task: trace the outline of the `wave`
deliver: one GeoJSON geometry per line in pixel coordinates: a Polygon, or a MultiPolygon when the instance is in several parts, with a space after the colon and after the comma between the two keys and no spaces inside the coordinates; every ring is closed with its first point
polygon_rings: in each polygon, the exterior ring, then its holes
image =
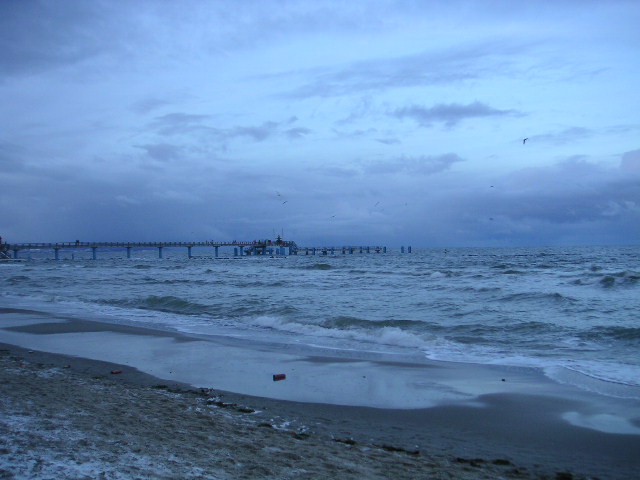
{"type": "Polygon", "coordinates": [[[386,326],[369,331],[355,328],[333,328],[322,325],[300,323],[293,321],[289,321],[281,317],[271,316],[261,316],[253,319],[254,324],[261,327],[275,330],[304,335],[312,337],[325,337],[346,340],[353,340],[366,343],[404,347],[425,347],[425,340],[420,336],[397,327],[386,326]]]}
{"type": "Polygon", "coordinates": [[[186,284],[195,286],[196,285],[200,286],[213,284],[221,282],[210,282],[206,280],[182,279],[159,279],[155,277],[151,277],[147,276],[142,279],[145,284],[158,285],[179,285],[186,284]]]}
{"type": "Polygon", "coordinates": [[[316,263],[316,264],[299,267],[304,270],[330,270],[334,268],[332,265],[324,263],[316,263]]]}
{"type": "Polygon", "coordinates": [[[9,285],[17,285],[26,282],[30,281],[32,279],[28,276],[22,275],[16,275],[18,276],[13,276],[8,278],[6,281],[9,285]]]}
{"type": "Polygon", "coordinates": [[[106,305],[147,310],[159,311],[169,313],[176,313],[188,315],[195,315],[207,313],[211,311],[211,307],[209,306],[193,302],[174,296],[157,296],[153,295],[137,299],[113,300],[107,300],[99,302],[106,305]]]}
{"type": "Polygon", "coordinates": [[[623,271],[603,276],[599,281],[599,284],[604,288],[610,288],[618,286],[622,286],[626,287],[633,286],[637,285],[640,281],[640,276],[638,273],[626,271],[623,271]]]}
{"type": "Polygon", "coordinates": [[[410,320],[368,320],[350,316],[339,316],[327,320],[321,323],[320,326],[325,328],[346,329],[361,328],[367,330],[372,330],[389,327],[395,328],[406,329],[419,328],[423,330],[426,324],[422,321],[410,320]]]}
{"type": "Polygon", "coordinates": [[[604,289],[611,289],[619,287],[625,288],[637,286],[640,282],[640,275],[638,272],[630,271],[623,271],[605,274],[603,275],[600,268],[595,269],[592,266],[591,271],[592,272],[568,282],[571,284],[578,286],[598,286],[604,289]]]}
{"type": "Polygon", "coordinates": [[[580,335],[583,338],[587,340],[595,340],[610,339],[626,341],[640,341],[640,328],[630,327],[622,327],[619,326],[615,327],[596,327],[580,335]]]}
{"type": "Polygon", "coordinates": [[[637,367],[618,363],[569,362],[564,364],[545,367],[543,371],[548,377],[557,382],[570,385],[589,391],[612,397],[640,399],[640,385],[637,367]]]}
{"type": "Polygon", "coordinates": [[[505,302],[518,302],[541,301],[550,301],[554,303],[574,303],[578,301],[574,298],[569,296],[566,296],[556,292],[551,293],[537,292],[528,292],[526,293],[516,293],[503,296],[498,300],[505,302]]]}

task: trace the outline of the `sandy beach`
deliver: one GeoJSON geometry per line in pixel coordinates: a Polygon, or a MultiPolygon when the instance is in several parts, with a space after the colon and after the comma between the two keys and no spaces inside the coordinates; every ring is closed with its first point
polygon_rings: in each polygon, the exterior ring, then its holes
{"type": "MultiPolygon", "coordinates": [[[[292,401],[222,391],[212,382],[206,388],[143,372],[130,363],[98,360],[47,348],[46,338],[67,349],[65,336],[72,335],[75,341],[92,332],[118,333],[141,339],[169,339],[177,345],[198,341],[169,333],[76,320],[48,321],[5,309],[2,313],[6,321],[0,330],[1,349],[0,478],[28,479],[122,479],[201,478],[205,479],[312,478],[475,479],[479,478],[566,479],[579,478],[630,479],[640,471],[640,435],[613,433],[573,425],[562,418],[568,412],[587,418],[589,407],[581,399],[549,394],[549,387],[540,383],[538,395],[516,387],[512,393],[489,393],[477,396],[474,403],[444,403],[428,408],[378,408],[292,401]]],[[[324,368],[330,359],[309,359],[306,368],[324,368]]],[[[640,426],[636,417],[629,428],[640,426]]]]}

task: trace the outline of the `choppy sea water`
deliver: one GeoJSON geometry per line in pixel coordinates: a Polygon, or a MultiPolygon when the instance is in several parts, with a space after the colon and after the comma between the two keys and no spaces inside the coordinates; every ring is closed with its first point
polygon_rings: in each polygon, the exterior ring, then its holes
{"type": "Polygon", "coordinates": [[[195,258],[188,259],[186,249],[166,249],[161,260],[156,250],[134,250],[129,260],[123,250],[100,251],[94,261],[90,251],[62,251],[58,262],[51,251],[31,252],[25,263],[0,265],[0,306],[15,306],[141,326],[204,335],[222,335],[280,344],[327,348],[336,356],[378,353],[382,357],[402,354],[443,361],[524,366],[541,369],[549,378],[607,395],[638,398],[640,383],[640,247],[474,248],[415,250],[411,253],[308,255],[277,257],[212,258],[209,250],[194,251],[195,258]]]}

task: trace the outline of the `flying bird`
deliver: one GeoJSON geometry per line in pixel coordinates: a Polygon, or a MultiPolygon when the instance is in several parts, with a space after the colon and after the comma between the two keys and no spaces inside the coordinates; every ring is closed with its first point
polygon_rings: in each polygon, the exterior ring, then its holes
{"type": "Polygon", "coordinates": [[[528,137],[526,138],[524,138],[522,142],[523,144],[524,145],[528,139],[528,137]]]}

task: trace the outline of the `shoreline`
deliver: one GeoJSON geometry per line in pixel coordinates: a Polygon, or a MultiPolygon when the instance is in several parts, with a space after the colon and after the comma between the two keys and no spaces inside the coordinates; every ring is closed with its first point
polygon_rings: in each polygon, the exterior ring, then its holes
{"type": "MultiPolygon", "coordinates": [[[[22,381],[24,374],[37,375],[38,369],[54,373],[36,380],[66,397],[58,400],[55,394],[47,394],[48,408],[69,409],[69,401],[80,401],[77,396],[88,395],[83,385],[90,384],[102,391],[101,403],[116,405],[123,393],[133,391],[154,397],[156,408],[146,406],[144,414],[165,429],[162,412],[167,408],[174,410],[184,402],[191,402],[190,410],[215,416],[221,413],[235,416],[234,429],[240,425],[252,431],[229,437],[229,442],[241,442],[243,434],[259,436],[260,451],[268,451],[274,434],[283,435],[278,441],[294,442],[278,448],[291,453],[303,444],[305,453],[295,455],[310,462],[299,478],[351,477],[343,475],[343,470],[318,470],[323,455],[312,457],[306,449],[312,442],[314,451],[341,456],[354,469],[353,478],[413,478],[427,473],[433,478],[585,478],[628,479],[640,469],[640,435],[612,434],[572,425],[561,417],[565,412],[586,412],[589,408],[580,397],[574,399],[549,394],[550,383],[532,385],[536,395],[529,390],[480,394],[466,402],[444,402],[428,408],[377,408],[291,401],[229,392],[216,387],[214,377],[204,390],[188,383],[143,372],[131,364],[92,359],[72,353],[48,353],[29,346],[20,347],[6,340],[9,332],[34,340],[53,337],[64,351],[68,344],[63,338],[72,334],[74,342],[88,337],[93,332],[120,330],[147,342],[151,334],[184,345],[195,345],[198,340],[186,335],[152,331],[142,328],[55,317],[43,321],[38,312],[27,312],[36,316],[28,320],[26,312],[19,329],[0,323],[0,337],[3,362],[14,362],[12,375],[3,370],[2,396],[11,399],[14,415],[47,418],[41,411],[28,411],[36,399],[33,388],[28,390],[22,381]],[[390,461],[406,464],[406,470],[387,475],[367,470],[373,463],[390,461]],[[9,361],[13,356],[25,359],[9,361]],[[76,390],[75,395],[65,390],[76,390]]],[[[227,468],[226,473],[202,478],[262,478],[266,475],[238,476],[227,468]]],[[[271,478],[298,478],[291,472],[297,468],[290,465],[271,478]]],[[[144,430],[129,434],[133,443],[149,441],[144,430]]],[[[198,429],[187,415],[170,428],[180,428],[179,423],[198,429]]],[[[16,442],[16,433],[7,421],[9,446],[16,442]]],[[[305,368],[323,368],[326,357],[309,363],[305,368]]],[[[83,404],[85,415],[96,416],[89,405],[83,404]]],[[[457,368],[458,374],[474,375],[476,371],[457,368]]],[[[294,384],[289,378],[284,383],[270,380],[271,385],[294,384]]],[[[126,416],[137,416],[138,403],[126,416]]],[[[0,309],[6,318],[18,313],[0,309]]],[[[193,463],[208,461],[194,454],[193,463]]],[[[260,459],[262,470],[272,468],[260,459]]],[[[111,415],[110,422],[118,423],[118,415],[111,415]]],[[[203,439],[198,448],[210,448],[203,439]]],[[[640,416],[633,421],[640,428],[640,416]]],[[[518,382],[510,377],[509,386],[518,382]]],[[[150,473],[146,478],[161,478],[150,473]]],[[[249,457],[239,463],[252,462],[249,457]]]]}
{"type": "MultiPolygon", "coordinates": [[[[85,478],[212,478],[373,478],[414,479],[424,475],[436,479],[512,478],[517,479],[561,479],[596,478],[554,463],[526,465],[510,455],[481,457],[457,444],[455,439],[441,439],[438,449],[432,445],[408,448],[392,443],[397,437],[380,435],[365,441],[360,423],[380,416],[380,412],[364,412],[362,420],[352,416],[354,408],[327,406],[309,413],[309,406],[192,388],[186,385],[168,384],[147,374],[130,370],[117,375],[109,373],[127,366],[35,351],[0,343],[0,388],[2,395],[0,474],[5,478],[85,478]],[[323,426],[314,422],[324,417],[323,426]],[[443,440],[448,446],[442,452],[443,440]]],[[[371,425],[369,429],[379,429],[379,425],[371,425]]]]}

